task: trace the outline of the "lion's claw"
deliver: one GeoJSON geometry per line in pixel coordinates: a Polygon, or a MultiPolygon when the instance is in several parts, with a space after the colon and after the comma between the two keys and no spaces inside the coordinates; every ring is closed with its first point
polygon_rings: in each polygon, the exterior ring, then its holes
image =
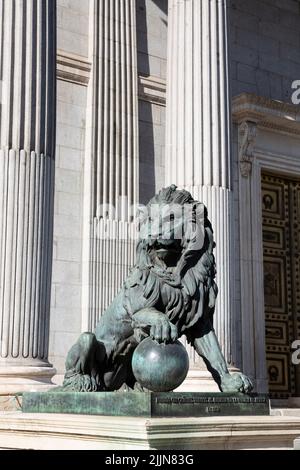
{"type": "Polygon", "coordinates": [[[253,389],[253,385],[252,382],[248,377],[241,373],[235,373],[231,375],[229,373],[222,377],[221,384],[221,388],[222,392],[233,393],[239,393],[237,392],[248,394],[246,393],[250,393],[253,389]]]}
{"type": "Polygon", "coordinates": [[[168,319],[163,319],[165,320],[161,320],[157,321],[154,325],[153,324],[150,330],[150,336],[151,338],[159,343],[167,343],[174,342],[177,340],[178,336],[178,331],[176,326],[171,323],[168,319]]]}

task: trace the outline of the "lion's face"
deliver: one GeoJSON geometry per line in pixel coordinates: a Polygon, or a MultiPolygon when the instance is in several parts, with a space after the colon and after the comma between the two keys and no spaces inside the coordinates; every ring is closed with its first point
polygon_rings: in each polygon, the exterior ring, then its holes
{"type": "Polygon", "coordinates": [[[182,215],[182,206],[174,204],[154,204],[148,207],[148,217],[143,226],[144,230],[142,234],[143,239],[147,240],[148,250],[151,260],[155,264],[164,264],[168,267],[172,267],[176,265],[182,253],[184,246],[184,221],[182,215]]]}
{"type": "Polygon", "coordinates": [[[194,201],[184,203],[176,201],[160,199],[156,196],[144,210],[140,222],[140,238],[152,264],[157,265],[163,268],[175,268],[184,254],[194,245],[194,249],[196,249],[195,242],[198,242],[198,248],[201,249],[203,244],[203,233],[200,229],[203,224],[203,210],[204,206],[194,201]]]}

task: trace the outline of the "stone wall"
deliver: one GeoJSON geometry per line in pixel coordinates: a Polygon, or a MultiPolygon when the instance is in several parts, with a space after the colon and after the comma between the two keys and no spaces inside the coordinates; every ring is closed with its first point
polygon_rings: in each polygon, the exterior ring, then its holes
{"type": "Polygon", "coordinates": [[[293,81],[300,79],[300,4],[298,0],[231,0],[230,5],[231,47],[232,91],[233,97],[245,91],[269,98],[284,101],[290,101],[292,93],[291,85],[293,81]]]}
{"type": "MultiPolygon", "coordinates": [[[[50,360],[58,370],[62,372],[67,351],[81,332],[81,319],[82,223],[83,177],[83,165],[85,141],[85,130],[87,95],[87,87],[58,78],[57,87],[58,102],[57,107],[57,140],[56,163],[55,204],[54,229],[54,243],[52,293],[50,333],[50,360]]],[[[66,55],[88,57],[89,6],[89,0],[58,0],[58,50],[63,51],[66,55]]]]}

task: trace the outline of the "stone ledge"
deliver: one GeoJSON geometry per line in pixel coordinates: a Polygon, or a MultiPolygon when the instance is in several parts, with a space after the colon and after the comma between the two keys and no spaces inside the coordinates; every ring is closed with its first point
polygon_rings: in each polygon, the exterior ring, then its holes
{"type": "Polygon", "coordinates": [[[279,449],[293,449],[295,440],[300,436],[300,418],[284,417],[265,417],[185,418],[178,419],[166,418],[157,418],[153,419],[116,417],[69,415],[27,415],[20,413],[2,413],[0,417],[0,435],[1,449],[12,449],[59,450],[65,449],[126,450],[198,450],[279,449]]]}
{"type": "Polygon", "coordinates": [[[157,77],[140,75],[138,80],[139,82],[139,99],[145,101],[158,105],[165,107],[166,105],[166,81],[157,77]]]}
{"type": "Polygon", "coordinates": [[[61,80],[84,86],[88,86],[89,83],[92,65],[86,57],[84,57],[66,52],[67,51],[58,50],[57,55],[57,78],[61,80]]]}
{"type": "MultiPolygon", "coordinates": [[[[54,385],[52,379],[56,373],[56,369],[49,364],[49,366],[38,367],[30,366],[12,366],[8,364],[7,366],[0,367],[0,396],[12,396],[25,392],[43,391],[45,392],[51,389],[54,385]]],[[[0,404],[0,410],[1,408],[1,402],[0,404]]]]}

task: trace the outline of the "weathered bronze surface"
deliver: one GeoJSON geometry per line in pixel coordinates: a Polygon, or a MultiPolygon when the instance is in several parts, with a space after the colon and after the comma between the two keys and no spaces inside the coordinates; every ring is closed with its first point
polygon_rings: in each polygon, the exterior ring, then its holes
{"type": "Polygon", "coordinates": [[[163,343],[159,344],[150,338],[147,338],[141,342],[135,350],[132,361],[132,367],[134,375],[141,386],[155,392],[168,391],[172,391],[180,386],[184,382],[189,370],[189,358],[185,348],[179,341],[172,343],[165,344],[163,343]]]}
{"type": "MultiPolygon", "coordinates": [[[[137,246],[136,264],[121,290],[110,306],[103,314],[95,332],[82,334],[67,356],[65,380],[62,387],[57,391],[102,392],[118,390],[122,388],[143,390],[132,370],[132,356],[139,343],[146,337],[150,337],[158,343],[173,343],[183,335],[203,359],[222,392],[238,392],[247,393],[252,390],[252,382],[243,374],[230,374],[213,327],[213,318],[218,290],[215,280],[216,269],[215,267],[213,230],[204,205],[194,200],[190,193],[184,190],[177,190],[175,185],[163,190],[149,202],[140,219],[140,236],[137,246]]],[[[143,383],[144,387],[151,389],[151,383],[143,383]]],[[[165,391],[169,391],[169,384],[166,384],[165,391]]]]}
{"type": "Polygon", "coordinates": [[[214,393],[210,394],[200,393],[153,393],[147,392],[143,393],[137,392],[118,393],[114,392],[92,393],[78,393],[67,392],[63,393],[24,393],[23,398],[23,413],[58,413],[111,416],[150,417],[193,417],[269,415],[270,411],[269,401],[267,395],[248,396],[241,394],[214,393]]]}

